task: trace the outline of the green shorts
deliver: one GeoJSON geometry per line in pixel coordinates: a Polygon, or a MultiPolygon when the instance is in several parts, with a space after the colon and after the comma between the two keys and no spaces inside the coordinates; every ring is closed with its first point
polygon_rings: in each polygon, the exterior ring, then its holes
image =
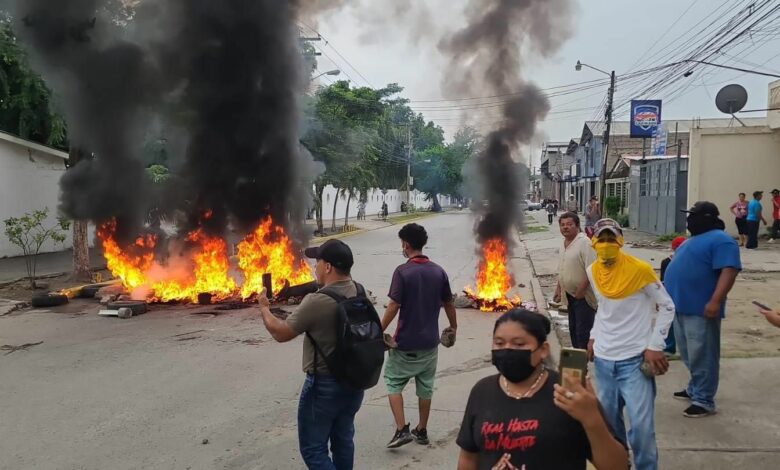
{"type": "Polygon", "coordinates": [[[385,363],[384,376],[387,389],[390,394],[401,394],[411,378],[415,378],[416,394],[420,399],[431,399],[433,394],[434,380],[437,367],[438,347],[430,350],[418,351],[400,351],[392,348],[385,363]]]}

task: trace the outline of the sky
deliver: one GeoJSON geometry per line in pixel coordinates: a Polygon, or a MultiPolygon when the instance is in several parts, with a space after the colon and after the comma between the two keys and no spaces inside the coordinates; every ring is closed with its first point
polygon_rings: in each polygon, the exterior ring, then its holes
{"type": "MultiPolygon", "coordinates": [[[[602,118],[609,77],[586,67],[578,73],[573,65],[579,60],[605,71],[616,70],[617,78],[616,104],[635,98],[663,100],[663,119],[723,118],[714,103],[717,91],[728,83],[739,83],[747,89],[749,98],[745,109],[763,109],[767,107],[767,87],[772,78],[698,65],[690,77],[675,76],[679,81],[669,89],[653,95],[636,96],[651,83],[649,74],[625,78],[627,74],[676,60],[674,55],[691,49],[743,7],[757,0],[655,0],[651,2],[631,0],[570,0],[576,5],[568,20],[561,19],[552,33],[570,37],[551,57],[528,56],[518,73],[543,89],[584,82],[587,89],[551,98],[552,112],[539,126],[539,137],[529,146],[530,166],[538,166],[542,141],[566,141],[580,136],[585,121],[602,118]],[[695,34],[714,22],[704,34],[695,34]]],[[[357,0],[348,6],[305,22],[304,29],[308,34],[318,31],[326,40],[314,44],[324,54],[318,58],[320,72],[337,69],[343,72],[337,79],[348,79],[358,85],[379,87],[395,82],[404,87],[403,96],[412,100],[410,106],[443,127],[449,137],[464,123],[464,115],[484,134],[495,127],[499,110],[495,108],[462,110],[462,103],[492,103],[496,100],[461,100],[474,97],[445,95],[441,86],[446,62],[436,46],[439,37],[464,26],[463,10],[469,0],[357,0]],[[379,8],[389,1],[427,7],[429,18],[416,10],[399,19],[379,8]],[[461,101],[437,101],[446,98],[461,101]]],[[[773,26],[756,31],[734,48],[708,60],[726,65],[780,74],[780,29],[776,19],[773,26]]],[[[617,119],[627,120],[628,104],[616,110],[617,119]]],[[[750,113],[741,116],[756,117],[766,113],[750,113]]],[[[327,84],[334,78],[325,76],[322,83],[327,84]]]]}

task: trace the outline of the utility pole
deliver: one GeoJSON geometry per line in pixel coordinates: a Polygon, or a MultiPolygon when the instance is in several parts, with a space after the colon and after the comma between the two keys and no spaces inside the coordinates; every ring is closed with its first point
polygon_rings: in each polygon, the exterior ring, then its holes
{"type": "Polygon", "coordinates": [[[406,181],[407,185],[407,214],[410,210],[411,198],[410,199],[411,192],[411,167],[412,145],[412,139],[411,126],[409,126],[408,131],[408,137],[407,160],[407,177],[406,181]]]}
{"type": "Polygon", "coordinates": [[[608,95],[607,109],[605,114],[606,120],[606,127],[604,135],[604,148],[601,174],[600,197],[599,203],[600,203],[603,211],[606,194],[606,180],[607,164],[609,153],[609,147],[611,126],[612,122],[614,94],[616,82],[616,75],[613,70],[610,75],[611,79],[608,95]]]}

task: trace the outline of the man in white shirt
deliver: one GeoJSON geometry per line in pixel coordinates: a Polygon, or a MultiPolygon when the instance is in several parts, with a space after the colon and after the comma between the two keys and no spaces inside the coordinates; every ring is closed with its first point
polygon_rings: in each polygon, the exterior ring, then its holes
{"type": "Polygon", "coordinates": [[[560,302],[565,294],[567,302],[570,336],[573,348],[586,349],[590,338],[590,332],[593,326],[597,304],[596,298],[590,286],[586,270],[597,258],[591,245],[591,241],[581,232],[579,216],[572,212],[566,212],[559,217],[559,225],[560,231],[564,238],[560,253],[560,259],[558,273],[558,283],[554,298],[554,302],[560,302]]]}
{"type": "Polygon", "coordinates": [[[666,338],[675,313],[674,303],[649,264],[623,252],[623,235],[621,226],[612,219],[602,219],[595,223],[592,244],[598,258],[587,270],[589,280],[598,301],[598,308],[588,347],[589,355],[594,359],[598,398],[604,409],[607,419],[619,437],[626,435],[623,412],[625,406],[631,426],[628,437],[637,470],[658,470],[658,458],[654,421],[654,403],[656,392],[654,375],[662,375],[668,370],[668,363],[663,352],[666,338]]]}

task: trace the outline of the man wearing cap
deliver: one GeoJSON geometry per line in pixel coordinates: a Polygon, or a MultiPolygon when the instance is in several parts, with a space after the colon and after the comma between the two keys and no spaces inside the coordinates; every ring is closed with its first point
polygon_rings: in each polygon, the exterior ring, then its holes
{"type": "Polygon", "coordinates": [[[622,228],[613,219],[600,219],[594,226],[592,245],[598,257],[586,270],[598,302],[598,308],[588,347],[589,356],[593,359],[598,398],[606,417],[619,439],[626,439],[626,429],[623,417],[625,407],[631,426],[628,436],[636,468],[640,470],[656,470],[659,465],[654,423],[655,375],[663,375],[668,370],[668,362],[664,354],[665,340],[674,317],[674,304],[649,264],[622,251],[624,243],[622,228]]]}
{"type": "Polygon", "coordinates": [[[748,240],[745,246],[748,249],[754,249],[758,247],[759,222],[763,222],[764,225],[767,225],[766,219],[764,218],[762,213],[763,209],[761,202],[760,202],[763,197],[763,191],[756,191],[752,194],[754,199],[748,204],[747,224],[748,228],[748,240]]]}
{"type": "MultiPolygon", "coordinates": [[[[303,370],[306,376],[300,397],[298,413],[298,431],[300,451],[307,468],[318,469],[333,468],[341,470],[353,468],[354,452],[354,417],[362,405],[363,391],[356,391],[338,382],[331,375],[322,355],[330,355],[336,348],[336,317],[338,309],[338,303],[330,296],[318,292],[307,295],[296,310],[284,322],[270,312],[267,297],[259,296],[263,322],[274,339],[279,342],[287,342],[302,334],[306,334],[303,345],[303,370]],[[323,354],[318,354],[312,338],[323,354]],[[329,443],[332,456],[328,452],[329,443]]],[[[356,283],[351,279],[350,272],[353,265],[353,256],[350,247],[338,240],[329,240],[319,247],[310,248],[305,251],[307,257],[316,259],[315,274],[318,284],[346,298],[356,297],[357,293],[356,283]]]]}
{"type": "Polygon", "coordinates": [[[692,236],[680,246],[665,273],[665,284],[676,306],[674,329],[677,347],[683,361],[690,373],[690,380],[685,390],[674,393],[674,398],[689,401],[690,405],[683,412],[684,416],[692,418],[708,416],[716,411],[715,398],[719,383],[720,341],[721,321],[725,315],[725,304],[727,295],[733,286],[737,275],[741,268],[739,248],[735,240],[724,231],[725,225],[719,218],[719,211],[716,205],[707,201],[699,201],[688,212],[687,227],[692,236]]]}
{"type": "Polygon", "coordinates": [[[769,242],[772,243],[778,238],[780,237],[780,190],[774,188],[771,193],[773,197],[773,219],[772,234],[769,242]]]}
{"type": "Polygon", "coordinates": [[[422,445],[429,444],[427,426],[431,408],[438,357],[440,312],[443,307],[449,322],[449,336],[454,337],[457,327],[456,312],[448,276],[442,268],[423,254],[423,249],[429,239],[423,226],[412,223],[404,226],[399,232],[403,256],[409,261],[397,267],[393,274],[388,296],[390,300],[382,320],[382,327],[385,331],[395,317],[399,316],[394,338],[398,348],[391,349],[385,362],[384,377],[389,396],[389,401],[397,429],[386,447],[397,448],[414,441],[422,445]],[[406,423],[402,392],[411,378],[414,378],[419,410],[419,424],[410,431],[410,423],[406,423]]]}

